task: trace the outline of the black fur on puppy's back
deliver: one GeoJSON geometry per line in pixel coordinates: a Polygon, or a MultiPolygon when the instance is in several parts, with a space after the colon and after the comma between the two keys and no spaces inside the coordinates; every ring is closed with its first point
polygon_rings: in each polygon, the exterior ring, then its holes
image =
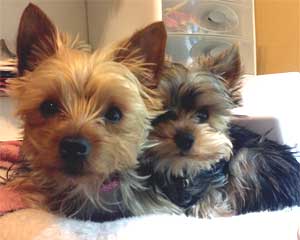
{"type": "Polygon", "coordinates": [[[281,145],[262,136],[233,124],[230,128],[230,134],[233,144],[233,157],[230,162],[229,186],[231,195],[234,199],[235,209],[238,214],[249,212],[267,210],[276,210],[297,205],[300,206],[300,164],[295,157],[292,148],[286,145],[281,145]]]}

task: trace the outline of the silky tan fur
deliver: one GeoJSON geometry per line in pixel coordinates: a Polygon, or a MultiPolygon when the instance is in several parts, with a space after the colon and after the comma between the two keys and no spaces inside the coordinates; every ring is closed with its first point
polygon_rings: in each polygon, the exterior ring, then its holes
{"type": "Polygon", "coordinates": [[[164,55],[166,35],[162,22],[154,23],[137,32],[127,39],[105,49],[98,49],[91,53],[85,49],[83,45],[61,33],[41,10],[33,4],[29,4],[22,16],[18,32],[17,47],[19,77],[9,83],[9,94],[17,102],[17,115],[22,119],[24,139],[21,153],[24,160],[23,166],[15,172],[8,182],[8,186],[22,193],[25,202],[29,207],[42,208],[66,216],[83,219],[90,219],[100,221],[111,220],[119,217],[159,212],[168,212],[179,211],[175,206],[151,193],[143,184],[146,178],[138,176],[135,170],[137,163],[137,157],[143,147],[150,128],[150,119],[154,117],[161,105],[154,90],[158,83],[158,76],[164,55]],[[71,177],[63,171],[64,163],[59,154],[59,143],[65,136],[82,136],[91,143],[91,151],[80,175],[71,177]],[[59,113],[47,118],[41,114],[40,107],[43,102],[49,100],[56,102],[59,107],[59,113]],[[106,122],[105,113],[111,106],[116,106],[122,111],[123,117],[119,123],[106,122]],[[102,184],[117,173],[120,183],[119,187],[109,192],[99,192],[102,184]]]}

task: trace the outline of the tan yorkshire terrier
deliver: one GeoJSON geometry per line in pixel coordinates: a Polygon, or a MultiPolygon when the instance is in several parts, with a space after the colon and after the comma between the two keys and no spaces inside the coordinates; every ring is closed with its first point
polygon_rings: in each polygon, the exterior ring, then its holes
{"type": "Polygon", "coordinates": [[[44,13],[36,5],[30,4],[24,11],[20,21],[17,40],[17,49],[19,77],[10,82],[9,93],[17,102],[17,113],[23,122],[24,139],[21,154],[24,159],[23,164],[8,180],[8,186],[15,189],[21,193],[26,204],[31,207],[42,208],[66,216],[82,219],[90,219],[100,221],[115,219],[119,217],[159,212],[171,212],[176,209],[168,201],[154,197],[143,185],[145,178],[138,176],[135,170],[138,162],[137,157],[142,149],[150,127],[150,121],[161,105],[152,89],[157,86],[160,69],[164,61],[166,34],[163,22],[154,23],[139,31],[126,40],[115,46],[92,53],[85,51],[77,41],[71,41],[67,35],[60,33],[44,13]]]}
{"type": "Polygon", "coordinates": [[[238,47],[234,46],[217,56],[204,56],[199,58],[199,62],[188,68],[176,63],[166,63],[158,87],[161,96],[164,112],[152,121],[153,129],[148,136],[148,147],[140,158],[141,165],[140,170],[140,175],[151,175],[147,183],[158,193],[163,193],[167,198],[180,207],[185,210],[186,214],[201,217],[226,216],[262,210],[275,210],[300,204],[300,167],[291,150],[288,146],[278,144],[248,130],[230,123],[231,117],[231,109],[240,104],[241,70],[241,64],[238,47]]]}

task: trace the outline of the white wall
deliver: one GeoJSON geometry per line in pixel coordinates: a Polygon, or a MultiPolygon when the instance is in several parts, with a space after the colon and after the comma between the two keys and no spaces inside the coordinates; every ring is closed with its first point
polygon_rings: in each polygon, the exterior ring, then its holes
{"type": "Polygon", "coordinates": [[[161,0],[85,0],[87,1],[89,36],[90,42],[93,47],[103,46],[128,36],[138,29],[158,20],[161,20],[161,0]]]}
{"type": "Polygon", "coordinates": [[[102,46],[121,39],[128,36],[138,29],[158,20],[161,20],[161,0],[0,0],[0,37],[5,39],[10,49],[14,50],[17,30],[21,14],[28,3],[31,2],[39,6],[61,30],[75,35],[79,33],[81,39],[87,41],[95,48],[102,46]]]}
{"type": "Polygon", "coordinates": [[[14,49],[16,36],[20,18],[23,11],[29,2],[31,2],[39,6],[62,31],[66,31],[71,34],[75,36],[79,32],[81,40],[86,40],[88,39],[86,15],[85,0],[28,0],[0,0],[0,38],[4,38],[8,44],[11,49],[14,49]]]}

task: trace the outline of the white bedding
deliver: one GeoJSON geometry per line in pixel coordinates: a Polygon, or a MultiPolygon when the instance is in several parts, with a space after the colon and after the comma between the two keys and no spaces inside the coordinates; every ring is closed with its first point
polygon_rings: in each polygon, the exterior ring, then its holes
{"type": "Polygon", "coordinates": [[[202,220],[194,218],[182,216],[155,215],[142,217],[138,217],[109,223],[100,224],[79,222],[67,220],[62,220],[43,231],[37,240],[50,239],[55,232],[59,232],[61,236],[69,235],[68,238],[59,238],[56,240],[65,239],[71,240],[84,239],[94,239],[117,240],[121,239],[140,240],[168,239],[172,240],[181,239],[228,239],[232,240],[249,239],[255,239],[290,240],[297,239],[297,232],[300,225],[300,208],[296,209],[278,212],[259,214],[250,214],[238,217],[222,218],[211,220],[202,220]]]}
{"type": "Polygon", "coordinates": [[[295,208],[274,212],[254,213],[235,217],[208,219],[204,220],[182,216],[160,215],[154,215],[130,218],[111,222],[101,223],[83,222],[55,217],[47,213],[35,210],[22,210],[12,213],[0,218],[0,240],[7,240],[79,240],[161,240],[191,240],[193,239],[222,240],[300,240],[299,232],[300,220],[300,208],[295,208]]]}

